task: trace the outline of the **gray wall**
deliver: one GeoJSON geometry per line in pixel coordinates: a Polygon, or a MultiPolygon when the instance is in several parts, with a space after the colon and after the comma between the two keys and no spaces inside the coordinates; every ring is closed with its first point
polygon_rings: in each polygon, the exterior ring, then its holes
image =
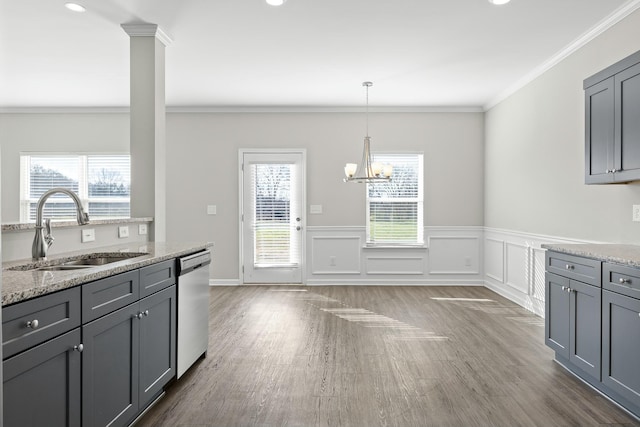
{"type": "MultiPolygon", "coordinates": [[[[274,114],[264,113],[204,114],[169,114],[167,120],[167,156],[170,162],[167,174],[167,240],[210,240],[215,242],[214,279],[238,279],[239,250],[238,149],[243,148],[307,148],[307,204],[322,204],[323,215],[307,215],[309,226],[363,226],[365,222],[365,194],[363,185],[342,183],[344,164],[349,161],[360,162],[365,120],[361,113],[306,113],[274,114]],[[217,216],[206,216],[207,204],[217,205],[217,216]]],[[[425,225],[483,225],[483,113],[377,113],[370,116],[370,130],[373,151],[423,151],[425,155],[425,225]]]]}
{"type": "MultiPolygon", "coordinates": [[[[307,203],[323,205],[323,215],[308,215],[308,226],[363,226],[365,222],[364,186],[342,182],[344,164],[348,161],[360,162],[365,121],[362,113],[169,113],[167,117],[167,241],[214,241],[216,261],[212,269],[215,279],[238,279],[238,149],[243,148],[307,148],[307,203]],[[206,215],[207,204],[217,204],[217,216],[206,215]]],[[[380,151],[423,151],[425,155],[425,225],[479,226],[483,224],[483,113],[371,113],[370,129],[373,149],[380,151]]],[[[19,218],[19,152],[24,151],[129,151],[129,120],[127,114],[68,113],[64,114],[0,114],[0,128],[3,134],[2,155],[2,219],[7,222],[17,222],[19,218]]]]}
{"type": "Polygon", "coordinates": [[[20,180],[20,152],[116,152],[129,153],[129,114],[106,113],[102,114],[91,113],[81,114],[29,114],[0,114],[0,134],[2,138],[2,157],[1,161],[2,181],[2,221],[6,223],[19,222],[20,180]]]}
{"type": "Polygon", "coordinates": [[[632,14],[486,113],[485,132],[485,226],[562,237],[610,242],[640,243],[640,223],[631,222],[632,204],[640,204],[640,184],[591,186],[584,185],[584,98],[582,86],[583,79],[640,49],[640,10],[632,14]]]}

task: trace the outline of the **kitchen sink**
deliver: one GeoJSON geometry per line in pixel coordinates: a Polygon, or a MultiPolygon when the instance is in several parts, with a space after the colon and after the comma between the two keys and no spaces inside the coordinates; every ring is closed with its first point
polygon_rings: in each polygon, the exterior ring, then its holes
{"type": "Polygon", "coordinates": [[[138,257],[148,255],[148,253],[142,252],[100,252],[80,255],[73,257],[62,258],[55,260],[51,260],[43,262],[37,262],[10,267],[6,270],[21,271],[69,271],[80,270],[105,265],[138,257]]]}

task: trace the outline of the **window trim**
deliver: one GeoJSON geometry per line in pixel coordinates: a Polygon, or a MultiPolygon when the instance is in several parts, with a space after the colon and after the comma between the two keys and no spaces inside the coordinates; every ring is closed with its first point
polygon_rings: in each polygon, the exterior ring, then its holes
{"type": "Polygon", "coordinates": [[[384,151],[372,153],[372,162],[378,156],[417,156],[418,162],[418,175],[417,179],[418,189],[418,198],[377,198],[372,200],[381,201],[404,201],[417,202],[417,238],[415,242],[395,242],[389,241],[379,242],[371,241],[370,228],[370,204],[369,189],[370,183],[367,183],[365,189],[366,220],[365,229],[365,243],[363,248],[372,249],[378,248],[382,249],[393,248],[405,248],[409,249],[414,248],[426,248],[426,242],[424,238],[424,152],[420,151],[384,151]]]}
{"type": "MultiPolygon", "coordinates": [[[[35,223],[35,219],[30,219],[30,203],[37,203],[39,198],[27,198],[30,187],[30,162],[32,157],[73,157],[84,158],[81,163],[80,174],[81,175],[78,181],[78,195],[86,212],[89,212],[89,203],[102,202],[125,201],[121,198],[90,198],[88,194],[89,190],[88,161],[88,157],[93,156],[129,156],[129,160],[131,165],[131,154],[128,152],[63,152],[19,152],[20,162],[20,181],[19,198],[20,198],[19,211],[20,223],[35,223]]],[[[58,200],[54,198],[49,198],[46,203],[68,203],[68,200],[58,200]]],[[[98,217],[95,219],[130,219],[131,215],[127,217],[98,217]]],[[[52,221],[68,221],[73,219],[52,219],[52,221]]],[[[131,199],[130,195],[127,199],[130,207],[131,199]]]]}

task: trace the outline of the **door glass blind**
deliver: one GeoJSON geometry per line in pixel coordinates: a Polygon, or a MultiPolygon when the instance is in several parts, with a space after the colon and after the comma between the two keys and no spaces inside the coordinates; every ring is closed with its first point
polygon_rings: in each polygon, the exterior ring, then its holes
{"type": "Polygon", "coordinates": [[[292,199],[296,193],[291,191],[291,185],[295,172],[295,167],[291,164],[251,164],[251,187],[254,204],[253,220],[254,262],[254,267],[282,267],[298,265],[300,259],[299,234],[295,229],[295,218],[297,213],[292,211],[292,199]]]}
{"type": "Polygon", "coordinates": [[[368,184],[367,189],[367,242],[373,244],[423,244],[423,227],[422,154],[385,154],[387,155],[373,155],[374,162],[393,165],[392,179],[388,182],[368,184]]]}

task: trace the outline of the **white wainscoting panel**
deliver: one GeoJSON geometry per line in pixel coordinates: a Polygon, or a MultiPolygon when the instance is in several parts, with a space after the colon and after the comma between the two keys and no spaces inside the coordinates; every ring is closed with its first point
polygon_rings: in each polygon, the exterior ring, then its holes
{"type": "Polygon", "coordinates": [[[373,274],[392,275],[423,275],[425,258],[424,256],[366,256],[366,273],[369,275],[373,274]]]}
{"type": "Polygon", "coordinates": [[[366,247],[365,227],[342,227],[310,226],[307,229],[308,255],[307,284],[312,285],[351,284],[378,285],[484,285],[482,249],[483,227],[425,227],[424,233],[427,244],[425,247],[366,247]]]}
{"type": "Polygon", "coordinates": [[[545,250],[541,248],[542,244],[581,243],[594,243],[581,241],[493,228],[485,227],[484,231],[485,265],[485,270],[484,280],[485,286],[544,318],[545,278],[545,250]]]}
{"type": "Polygon", "coordinates": [[[359,275],[361,272],[361,250],[362,244],[361,237],[356,235],[335,235],[331,236],[311,236],[311,274],[316,275],[359,275]]]}
{"type": "Polygon", "coordinates": [[[504,251],[505,241],[500,239],[490,238],[485,237],[485,242],[484,246],[485,250],[485,272],[486,276],[500,283],[504,283],[504,258],[505,256],[504,251]]]}
{"type": "Polygon", "coordinates": [[[530,260],[529,255],[529,248],[525,245],[508,242],[506,244],[506,284],[520,292],[527,294],[529,290],[530,260]]]}
{"type": "Polygon", "coordinates": [[[474,236],[469,237],[463,236],[448,235],[450,236],[430,236],[428,240],[429,254],[429,274],[448,275],[454,274],[473,275],[479,274],[480,246],[481,238],[474,236]]]}
{"type": "Polygon", "coordinates": [[[545,276],[545,258],[546,250],[538,248],[532,248],[533,254],[533,260],[531,284],[532,287],[531,292],[531,296],[542,303],[545,301],[545,283],[546,285],[545,276]]]}

